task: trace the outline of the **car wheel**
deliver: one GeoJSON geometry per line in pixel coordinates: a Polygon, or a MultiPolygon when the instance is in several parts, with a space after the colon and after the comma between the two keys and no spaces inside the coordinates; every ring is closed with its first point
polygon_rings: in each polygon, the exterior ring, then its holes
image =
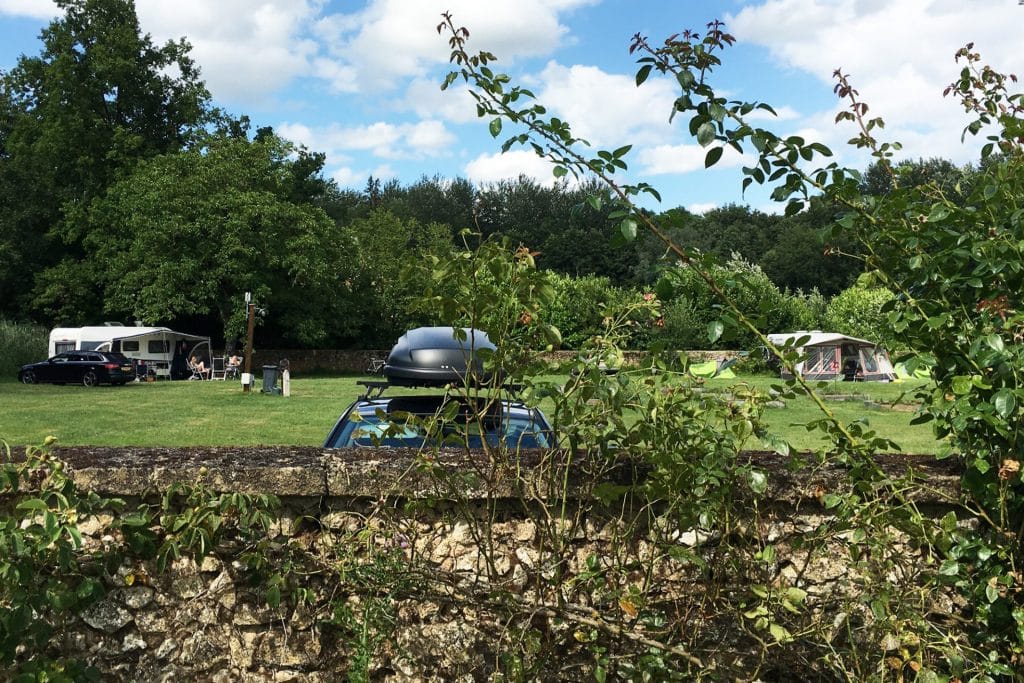
{"type": "Polygon", "coordinates": [[[24,384],[33,384],[37,383],[37,379],[34,372],[31,370],[27,370],[22,373],[21,380],[24,384]]]}
{"type": "Polygon", "coordinates": [[[98,379],[95,371],[91,370],[87,370],[84,374],[82,378],[82,385],[89,387],[94,386],[98,383],[98,379]]]}

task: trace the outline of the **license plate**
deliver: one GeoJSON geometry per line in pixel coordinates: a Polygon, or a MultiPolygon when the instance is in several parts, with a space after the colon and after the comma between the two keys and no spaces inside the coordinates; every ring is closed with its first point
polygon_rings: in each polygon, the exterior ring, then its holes
{"type": "Polygon", "coordinates": [[[124,365],[126,366],[121,366],[121,370],[124,372],[128,373],[132,372],[133,369],[131,365],[124,365]]]}

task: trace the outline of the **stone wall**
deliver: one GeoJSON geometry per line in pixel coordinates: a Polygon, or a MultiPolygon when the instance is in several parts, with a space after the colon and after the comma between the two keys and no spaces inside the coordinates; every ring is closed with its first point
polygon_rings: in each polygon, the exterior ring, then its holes
{"type": "MultiPolygon", "coordinates": [[[[473,507],[474,485],[467,479],[460,506],[437,485],[437,479],[415,468],[414,455],[400,451],[324,451],[313,448],[197,448],[193,449],[61,448],[54,453],[66,462],[80,488],[136,501],[175,482],[194,482],[203,471],[205,481],[218,490],[276,494],[284,503],[269,540],[281,548],[292,544],[315,556],[329,556],[333,545],[359,537],[362,543],[393,549],[399,558],[419,558],[457,582],[436,581],[433,600],[401,599],[393,638],[377,645],[373,681],[490,680],[497,660],[493,644],[506,635],[510,624],[495,622],[473,597],[485,602],[495,581],[524,597],[532,591],[532,578],[549,570],[537,548],[542,520],[526,510],[517,496],[528,490],[541,501],[545,493],[530,484],[534,460],[526,459],[519,478],[489,483],[486,495],[497,505],[473,507]],[[486,557],[466,515],[486,515],[492,537],[486,557]]],[[[104,600],[87,611],[65,636],[71,650],[99,668],[109,681],[343,681],[353,653],[323,622],[319,605],[268,608],[259,589],[245,583],[243,567],[229,557],[208,557],[199,563],[181,558],[162,574],[149,562],[126,562],[119,568],[104,600]]],[[[790,471],[779,456],[761,453],[749,456],[770,474],[768,495],[749,516],[758,534],[777,543],[781,553],[772,580],[801,585],[820,606],[851,590],[852,573],[842,537],[834,538],[828,551],[814,555],[787,542],[821,529],[830,515],[819,503],[824,492],[843,492],[846,479],[843,469],[790,471]]],[[[894,474],[912,467],[928,485],[929,494],[917,502],[929,515],[943,516],[958,493],[958,474],[951,463],[900,455],[881,461],[894,474]]],[[[583,519],[565,552],[566,570],[574,575],[617,534],[615,514],[592,513],[583,519]]],[[[663,595],[699,594],[708,574],[667,559],[654,567],[663,595]]],[[[89,547],[98,548],[115,540],[104,536],[104,519],[86,519],[80,524],[89,547]]],[[[593,658],[583,650],[562,652],[564,670],[586,672],[593,658]]],[[[696,530],[682,530],[675,536],[680,547],[693,548],[713,541],[696,530]]],[[[705,667],[715,647],[721,647],[722,634],[709,633],[695,656],[705,667]]],[[[462,473],[472,464],[454,456],[435,464],[462,473]]],[[[593,616],[583,613],[568,617],[584,623],[593,616]]]]}
{"type": "MultiPolygon", "coordinates": [[[[287,359],[292,373],[320,372],[330,374],[358,374],[365,373],[374,359],[386,359],[388,350],[288,349],[257,349],[253,356],[253,370],[258,376],[261,365],[276,365],[283,359],[287,359]]],[[[711,359],[722,360],[739,357],[740,351],[686,351],[692,360],[699,362],[711,359]]],[[[555,363],[566,362],[575,357],[576,351],[561,350],[542,355],[546,359],[555,363]]],[[[626,364],[638,364],[646,352],[640,351],[625,351],[624,356],[626,364]]]]}

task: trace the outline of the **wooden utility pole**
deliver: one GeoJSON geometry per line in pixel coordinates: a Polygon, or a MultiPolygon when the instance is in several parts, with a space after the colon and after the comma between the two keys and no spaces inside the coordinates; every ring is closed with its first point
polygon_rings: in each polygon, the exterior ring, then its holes
{"type": "Polygon", "coordinates": [[[250,292],[246,292],[245,298],[247,309],[247,334],[245,352],[244,357],[243,376],[248,378],[248,382],[243,384],[243,391],[247,393],[250,392],[254,379],[252,375],[252,361],[254,330],[255,306],[250,292]]]}

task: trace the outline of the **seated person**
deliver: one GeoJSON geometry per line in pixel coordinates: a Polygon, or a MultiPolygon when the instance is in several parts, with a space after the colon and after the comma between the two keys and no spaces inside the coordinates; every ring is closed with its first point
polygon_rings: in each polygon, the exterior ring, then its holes
{"type": "Polygon", "coordinates": [[[209,370],[205,365],[204,361],[193,354],[190,359],[190,365],[195,373],[204,379],[209,379],[209,370]]]}
{"type": "Polygon", "coordinates": [[[848,358],[844,363],[842,372],[844,381],[857,381],[863,379],[863,371],[858,361],[852,358],[848,358]]]}
{"type": "Polygon", "coordinates": [[[241,367],[242,358],[236,354],[233,354],[228,357],[226,367],[226,374],[236,378],[239,375],[241,367]]]}

